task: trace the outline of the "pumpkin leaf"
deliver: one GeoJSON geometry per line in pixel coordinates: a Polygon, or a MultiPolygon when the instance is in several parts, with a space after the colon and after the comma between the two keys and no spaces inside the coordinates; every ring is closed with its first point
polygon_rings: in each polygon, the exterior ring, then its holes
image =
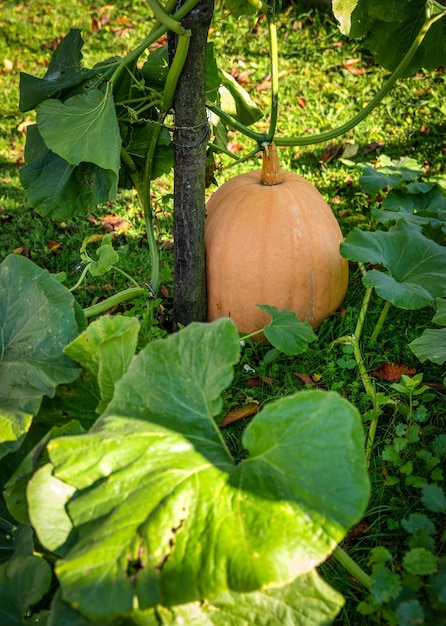
{"type": "Polygon", "coordinates": [[[446,361],[446,328],[440,329],[426,329],[421,336],[414,340],[409,344],[409,348],[417,357],[421,361],[429,360],[440,365],[446,361]]]}
{"type": "Polygon", "coordinates": [[[76,212],[88,209],[93,205],[100,204],[115,198],[117,186],[116,175],[110,170],[105,170],[91,163],[81,163],[75,166],[48,149],[42,138],[36,124],[28,126],[25,150],[25,164],[19,171],[20,180],[29,201],[40,215],[50,217],[57,220],[63,220],[72,217],[76,212]]]}
{"type": "Polygon", "coordinates": [[[68,99],[64,102],[54,99],[47,100],[37,106],[37,125],[44,141],[48,148],[72,165],[78,165],[82,162],[92,163],[103,169],[112,171],[118,180],[120,163],[121,138],[111,88],[104,93],[97,88],[91,88],[87,91],[68,99]]]}
{"type": "Polygon", "coordinates": [[[362,281],[366,287],[374,287],[379,296],[400,308],[412,310],[422,308],[438,297],[446,295],[446,248],[426,238],[421,232],[421,228],[400,219],[388,232],[365,232],[358,229],[351,231],[340,248],[342,256],[353,261],[382,265],[387,269],[386,273],[375,269],[367,271],[362,281]]]}
{"type": "Polygon", "coordinates": [[[192,623],[197,626],[244,626],[248,624],[255,624],[259,626],[322,626],[331,623],[343,604],[343,598],[320,578],[314,570],[298,577],[290,584],[282,587],[266,589],[250,593],[240,593],[228,592],[214,597],[205,603],[193,603],[174,607],[174,612],[159,608],[165,624],[169,626],[179,626],[192,623]]]}
{"type": "Polygon", "coordinates": [[[117,380],[122,377],[135,353],[139,328],[139,324],[136,319],[122,316],[102,316],[90,324],[87,329],[64,349],[64,353],[82,365],[83,369],[97,379],[99,389],[102,400],[97,408],[97,413],[102,413],[113,396],[114,386],[117,380]]]}
{"type": "MultiPolygon", "coordinates": [[[[39,440],[21,462],[7,482],[4,497],[6,503],[9,511],[14,518],[22,524],[30,524],[27,490],[28,483],[38,469],[47,462],[45,451],[48,441],[52,438],[69,435],[80,434],[85,432],[77,421],[72,420],[60,427],[54,427],[39,440]]],[[[52,507],[51,502],[54,497],[59,498],[60,489],[54,494],[50,484],[47,494],[49,507],[52,507]]],[[[42,531],[46,533],[46,527],[42,531]]]]}
{"type": "MultiPolygon", "coordinates": [[[[342,34],[355,38],[361,38],[363,45],[373,52],[378,63],[392,71],[396,68],[417,36],[426,19],[426,15],[445,14],[445,9],[440,3],[429,0],[373,0],[333,0],[332,6],[334,14],[339,23],[342,34]]],[[[432,69],[444,65],[446,61],[446,19],[441,19],[433,24],[401,76],[412,76],[419,68],[432,69]]]]}
{"type": "Polygon", "coordinates": [[[265,326],[264,333],[270,343],[276,348],[282,352],[290,356],[300,354],[306,351],[309,343],[317,339],[317,338],[311,326],[308,322],[301,322],[295,313],[287,310],[279,311],[276,307],[268,305],[256,305],[270,315],[272,319],[269,325],[265,326]]]}
{"type": "Polygon", "coordinates": [[[41,557],[29,555],[27,556],[18,556],[0,566],[0,617],[1,623],[11,626],[21,626],[25,624],[24,617],[29,607],[39,602],[50,587],[52,574],[49,564],[41,557]]]}
{"type": "MultiPolygon", "coordinates": [[[[289,584],[299,575],[312,572],[361,517],[368,499],[369,487],[363,450],[364,438],[360,415],[350,403],[333,392],[305,391],[270,404],[253,418],[242,439],[249,458],[236,465],[225,446],[214,418],[222,409],[221,391],[232,381],[232,367],[239,355],[239,336],[233,322],[224,318],[210,324],[193,324],[166,339],[149,343],[132,361],[127,371],[116,384],[114,395],[104,414],[85,435],[55,438],[47,446],[54,477],[77,490],[65,506],[79,540],[55,567],[64,599],[91,620],[109,619],[130,613],[136,600],[142,612],[158,604],[173,607],[231,591],[243,593],[289,584]]],[[[47,502],[42,484],[34,504],[44,512],[47,502]]]]}
{"type": "MultiPolygon", "coordinates": [[[[22,256],[10,255],[0,265],[0,326],[2,330],[0,337],[0,406],[10,412],[20,412],[35,415],[45,394],[53,398],[57,385],[73,381],[79,375],[80,371],[71,359],[63,353],[63,348],[79,333],[74,298],[70,292],[45,270],[41,269],[31,261],[22,256]],[[33,306],[22,306],[30,302],[33,306]]],[[[26,429],[27,420],[25,416],[22,425],[26,429]]]]}
{"type": "MultiPolygon", "coordinates": [[[[446,360],[446,328],[440,329],[426,329],[421,336],[410,343],[409,347],[412,351],[422,362],[428,359],[433,362],[442,365],[446,360]]],[[[436,301],[436,312],[432,321],[437,324],[446,327],[446,299],[439,297],[436,301]]]]}
{"type": "Polygon", "coordinates": [[[366,163],[358,164],[362,171],[359,181],[362,190],[367,193],[375,194],[388,187],[396,187],[404,183],[416,180],[425,173],[424,170],[417,161],[411,158],[407,157],[397,160],[391,160],[387,155],[381,155],[377,162],[376,168],[366,163]]]}
{"type": "Polygon", "coordinates": [[[21,445],[31,425],[32,419],[32,414],[16,410],[9,410],[0,406],[0,458],[18,449],[21,445]]]}

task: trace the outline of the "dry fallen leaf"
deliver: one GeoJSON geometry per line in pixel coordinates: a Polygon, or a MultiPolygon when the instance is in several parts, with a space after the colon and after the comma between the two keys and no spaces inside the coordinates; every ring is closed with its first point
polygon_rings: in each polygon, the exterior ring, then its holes
{"type": "Polygon", "coordinates": [[[326,389],[326,387],[318,384],[321,377],[318,373],[312,374],[311,376],[305,373],[293,372],[293,376],[299,378],[304,385],[308,385],[312,387],[324,390],[326,389]]]}
{"type": "Polygon", "coordinates": [[[259,406],[257,402],[250,402],[234,409],[225,416],[221,424],[221,429],[233,423],[250,416],[258,412],[259,406]]]}
{"type": "Polygon", "coordinates": [[[357,67],[355,66],[362,60],[359,58],[350,58],[343,62],[343,67],[349,72],[354,75],[361,75],[367,72],[365,68],[357,67]]]}
{"type": "Polygon", "coordinates": [[[100,218],[101,223],[101,227],[108,232],[119,231],[126,231],[131,227],[131,223],[123,218],[114,214],[109,214],[100,218]]]}
{"type": "Polygon", "coordinates": [[[55,254],[61,250],[62,246],[63,245],[59,242],[53,241],[51,240],[46,242],[46,246],[48,247],[52,254],[55,254]]]}
{"type": "Polygon", "coordinates": [[[412,375],[416,373],[416,368],[409,368],[406,364],[388,363],[383,364],[375,371],[370,372],[370,375],[386,380],[390,382],[396,382],[400,379],[403,374],[408,375],[412,375]]]}
{"type": "Polygon", "coordinates": [[[263,385],[261,384],[271,385],[274,383],[274,379],[264,376],[254,376],[249,378],[246,384],[250,387],[261,386],[263,385]]]}

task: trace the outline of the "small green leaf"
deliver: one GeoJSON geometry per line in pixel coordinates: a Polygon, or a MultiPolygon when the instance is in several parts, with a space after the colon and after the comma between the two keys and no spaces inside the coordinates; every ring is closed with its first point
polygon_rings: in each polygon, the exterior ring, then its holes
{"type": "Polygon", "coordinates": [[[425,614],[423,608],[417,599],[402,602],[398,605],[395,612],[398,618],[398,626],[412,626],[418,624],[425,624],[425,614]]]}
{"type": "Polygon", "coordinates": [[[424,514],[420,513],[411,513],[407,519],[403,519],[401,523],[405,530],[410,533],[414,533],[423,530],[432,535],[435,531],[435,527],[431,520],[424,514]]]}
{"type": "Polygon", "coordinates": [[[379,564],[374,566],[371,581],[371,593],[374,599],[378,603],[385,603],[397,597],[401,591],[402,587],[401,577],[390,571],[385,565],[379,564]]]}
{"type": "Polygon", "coordinates": [[[407,572],[415,575],[422,576],[433,574],[438,571],[438,564],[436,556],[429,551],[422,547],[416,547],[406,552],[403,558],[403,566],[407,572]]]}
{"type": "Polygon", "coordinates": [[[367,272],[362,281],[366,287],[374,287],[379,296],[400,308],[412,310],[424,307],[436,298],[446,294],[446,248],[426,238],[418,227],[401,220],[387,232],[365,232],[358,229],[351,231],[341,246],[341,255],[353,261],[383,265],[387,269],[386,273],[374,269],[367,272]]]}
{"type": "Polygon", "coordinates": [[[92,276],[101,276],[109,272],[113,265],[117,264],[119,260],[119,256],[111,244],[103,244],[96,250],[97,260],[91,262],[88,269],[92,276]]]}
{"type": "Polygon", "coordinates": [[[273,347],[290,356],[300,354],[306,351],[309,343],[317,339],[317,338],[311,326],[308,322],[301,322],[294,312],[286,310],[279,311],[276,307],[268,305],[256,305],[261,309],[271,316],[272,320],[269,325],[265,326],[264,331],[266,337],[273,347]]]}
{"type": "Polygon", "coordinates": [[[422,495],[421,499],[426,508],[430,511],[439,513],[446,511],[446,497],[443,489],[436,485],[431,484],[427,484],[422,487],[422,495]]]}

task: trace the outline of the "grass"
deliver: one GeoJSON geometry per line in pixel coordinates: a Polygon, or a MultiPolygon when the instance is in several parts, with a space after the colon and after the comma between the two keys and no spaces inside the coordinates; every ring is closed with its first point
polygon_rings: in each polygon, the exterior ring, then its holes
{"type": "MultiPolygon", "coordinates": [[[[79,277],[79,249],[85,237],[105,232],[102,225],[110,213],[127,221],[129,226],[116,233],[115,245],[120,257],[120,267],[145,284],[151,274],[142,213],[133,192],[121,192],[116,202],[95,208],[62,224],[37,215],[27,202],[17,175],[23,158],[26,124],[33,120],[33,114],[18,110],[19,71],[43,75],[56,41],[72,27],[82,27],[85,41],[84,61],[87,66],[115,54],[126,54],[149,30],[146,3],[120,1],[107,6],[71,0],[57,6],[44,0],[38,3],[0,2],[0,23],[6,36],[0,41],[0,103],[3,113],[0,123],[0,261],[12,252],[29,255],[37,264],[53,272],[66,271],[69,286],[79,277]]],[[[345,234],[356,225],[374,229],[369,210],[380,201],[361,192],[357,162],[374,160],[383,153],[393,158],[413,156],[431,178],[444,176],[446,153],[444,145],[444,78],[441,68],[403,81],[364,122],[331,145],[281,149],[282,166],[307,178],[318,187],[334,211],[345,234]]],[[[363,355],[367,371],[375,371],[384,363],[402,363],[424,373],[424,381],[432,385],[419,401],[428,414],[418,442],[407,446],[404,460],[414,463],[412,475],[382,458],[386,446],[391,446],[406,421],[407,406],[404,397],[392,390],[391,383],[374,377],[377,391],[386,391],[393,399],[381,416],[370,473],[373,489],[370,505],[362,524],[347,537],[344,547],[368,572],[370,548],[385,544],[394,555],[394,571],[401,571],[402,558],[407,548],[407,537],[399,523],[413,511],[425,510],[420,502],[420,489],[410,484],[410,476],[430,477],[434,469],[418,454],[422,448],[434,456],[433,441],[444,430],[446,410],[442,366],[419,363],[407,345],[431,324],[432,310],[412,312],[393,309],[375,347],[366,345],[382,308],[378,298],[373,299],[364,331],[363,355]]],[[[283,136],[315,134],[341,124],[357,112],[378,90],[387,76],[367,51],[340,35],[328,10],[308,2],[295,2],[283,9],[278,19],[281,83],[278,133],[283,136]]],[[[317,331],[318,340],[298,359],[276,354],[268,346],[247,341],[231,387],[225,393],[223,414],[252,400],[262,405],[309,386],[296,374],[309,376],[316,385],[337,391],[355,404],[363,415],[372,407],[355,368],[350,369],[340,360],[347,355],[341,346],[333,343],[340,336],[353,334],[363,295],[360,272],[353,267],[343,311],[326,320],[317,331]]],[[[254,20],[237,22],[218,7],[210,35],[223,68],[234,73],[266,113],[255,128],[265,130],[269,103],[266,23],[254,20]]],[[[153,187],[158,239],[163,242],[161,256],[162,296],[149,305],[157,309],[159,325],[150,326],[148,304],[143,300],[129,303],[119,310],[142,319],[141,345],[169,331],[172,287],[171,215],[172,209],[172,176],[164,176],[153,187]]],[[[367,595],[332,558],[321,569],[329,581],[347,597],[346,607],[338,618],[337,624],[387,623],[380,614],[361,616],[355,608],[367,595]]],[[[125,286],[120,275],[111,273],[102,279],[89,279],[76,295],[84,307],[125,286]]],[[[226,439],[237,461],[245,456],[240,437],[249,418],[224,429],[226,439]]],[[[234,165],[225,155],[218,158],[217,183],[257,165],[256,161],[234,165]]],[[[230,138],[243,154],[254,148],[250,141],[236,133],[230,138]]],[[[438,533],[438,551],[444,550],[444,538],[438,533]]]]}

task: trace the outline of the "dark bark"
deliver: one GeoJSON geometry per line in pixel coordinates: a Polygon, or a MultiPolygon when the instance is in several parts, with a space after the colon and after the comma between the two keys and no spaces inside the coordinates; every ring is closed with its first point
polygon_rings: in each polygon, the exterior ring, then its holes
{"type": "MultiPolygon", "coordinates": [[[[205,102],[205,82],[206,46],[209,28],[213,12],[213,0],[201,0],[194,10],[182,21],[183,26],[192,31],[187,59],[176,88],[173,107],[175,114],[174,143],[175,154],[174,161],[174,301],[173,317],[174,328],[178,328],[178,324],[186,325],[193,321],[204,321],[206,317],[206,283],[204,237],[205,203],[205,179],[206,151],[209,132],[205,102]]],[[[170,56],[176,46],[170,42],[170,56]]]]}

